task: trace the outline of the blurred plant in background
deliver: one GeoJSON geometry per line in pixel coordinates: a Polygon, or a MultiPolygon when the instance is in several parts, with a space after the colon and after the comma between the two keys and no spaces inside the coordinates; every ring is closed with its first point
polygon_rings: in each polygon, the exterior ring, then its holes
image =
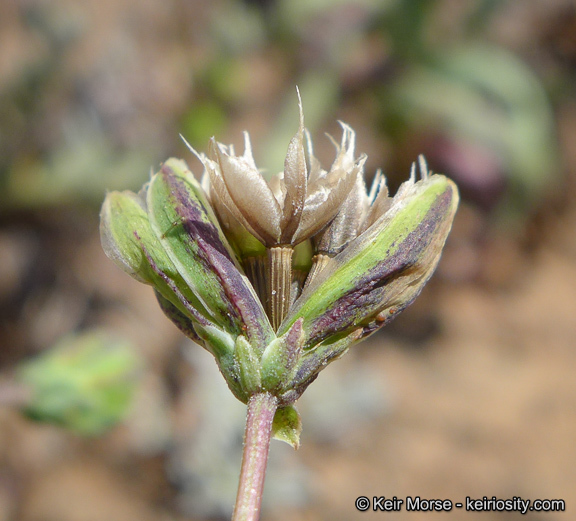
{"type": "Polygon", "coordinates": [[[55,345],[36,357],[18,364],[12,377],[6,377],[2,382],[1,392],[4,405],[15,405],[32,420],[56,424],[84,435],[99,435],[123,420],[129,409],[137,384],[140,364],[132,347],[126,341],[113,341],[101,332],[90,332],[63,338],[55,345]]]}
{"type": "Polygon", "coordinates": [[[202,2],[159,8],[148,7],[134,16],[156,15],[160,18],[153,34],[143,35],[115,18],[107,27],[97,15],[90,20],[79,5],[65,11],[52,4],[30,3],[5,9],[5,25],[12,19],[12,33],[23,43],[19,54],[9,56],[21,62],[8,67],[0,88],[1,139],[4,150],[0,163],[4,205],[34,205],[82,199],[97,200],[103,189],[137,185],[143,178],[136,174],[173,151],[169,136],[181,131],[197,147],[251,111],[261,118],[279,96],[284,100],[261,161],[272,171],[281,170],[277,159],[294,126],[288,103],[291,84],[300,84],[303,97],[311,100],[307,124],[314,132],[339,106],[343,112],[357,111],[356,117],[375,130],[374,143],[382,142],[380,158],[403,172],[422,145],[434,168],[455,176],[475,203],[520,217],[534,206],[544,188],[552,189],[558,166],[552,110],[541,83],[522,59],[498,45],[486,42],[485,31],[507,1],[479,0],[458,6],[442,0],[337,2],[280,0],[263,2],[221,1],[209,10],[202,2]],[[166,31],[171,19],[182,18],[175,31],[166,31]],[[199,20],[185,28],[193,13],[199,20]],[[163,46],[161,54],[153,46],[157,42],[163,46]],[[209,23],[198,31],[203,20],[209,23]]]}

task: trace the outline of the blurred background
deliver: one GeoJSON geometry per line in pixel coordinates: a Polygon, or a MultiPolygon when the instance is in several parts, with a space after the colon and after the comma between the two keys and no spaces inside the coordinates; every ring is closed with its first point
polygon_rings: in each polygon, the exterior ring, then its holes
{"type": "MultiPolygon", "coordinates": [[[[138,189],[161,162],[172,155],[185,158],[198,176],[202,168],[179,139],[179,132],[198,150],[205,150],[210,136],[242,148],[242,130],[250,130],[257,164],[273,172],[281,170],[286,147],[297,126],[296,84],[301,89],[306,123],[314,138],[316,154],[327,167],[335,152],[324,132],[340,137],[339,119],[357,131],[357,153],[368,153],[367,176],[382,167],[393,190],[407,177],[411,162],[424,152],[432,170],[450,175],[460,186],[462,202],[438,272],[414,305],[389,326],[322,373],[299,402],[304,426],[300,451],[273,441],[263,517],[269,521],[381,519],[382,513],[358,513],[353,506],[356,496],[416,496],[464,501],[466,497],[565,499],[569,511],[576,504],[576,233],[576,4],[571,0],[166,0],[5,0],[0,7],[0,403],[0,521],[200,521],[229,519],[239,473],[244,407],[231,396],[209,355],[185,339],[161,313],[151,290],[124,275],[101,253],[97,215],[107,189],[138,189]],[[46,400],[30,404],[32,386],[46,400]]],[[[429,513],[387,513],[387,519],[427,520],[429,513]]],[[[554,521],[567,514],[531,512],[525,519],[554,521]]],[[[475,513],[475,520],[507,520],[506,513],[475,513]]],[[[456,518],[455,512],[433,515],[439,520],[456,518]]]]}

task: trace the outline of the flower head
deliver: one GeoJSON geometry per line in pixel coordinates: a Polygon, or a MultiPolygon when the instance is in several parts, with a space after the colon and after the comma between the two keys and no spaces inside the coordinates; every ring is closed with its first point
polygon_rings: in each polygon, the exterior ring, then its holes
{"type": "Polygon", "coordinates": [[[347,127],[337,157],[329,171],[322,170],[318,162],[312,155],[311,141],[305,129],[301,100],[299,106],[300,119],[298,131],[290,141],[284,163],[284,171],[266,181],[259,171],[253,158],[249,134],[244,132],[244,153],[240,156],[235,155],[234,148],[218,142],[212,137],[207,155],[195,153],[204,165],[208,179],[210,198],[220,218],[230,228],[234,226],[236,221],[267,247],[290,245],[295,245],[313,236],[321,230],[334,218],[355,180],[357,171],[366,159],[361,157],[356,163],[353,158],[354,144],[353,132],[347,127]]]}
{"type": "MultiPolygon", "coordinates": [[[[341,143],[335,143],[336,159],[328,170],[324,170],[314,156],[311,141],[304,128],[301,102],[299,129],[289,144],[282,173],[266,182],[254,164],[249,137],[246,132],[244,155],[236,157],[233,148],[211,140],[208,155],[195,153],[206,167],[203,183],[199,184],[182,160],[168,159],[139,194],[110,192],[102,208],[101,225],[102,242],[107,255],[134,278],[153,286],[163,311],[185,333],[213,353],[230,388],[244,403],[257,393],[271,393],[285,409],[291,405],[329,362],[343,355],[351,345],[380,329],[415,299],[436,268],[459,202],[456,185],[444,176],[430,173],[424,159],[420,158],[420,180],[414,166],[409,180],[402,184],[395,196],[390,198],[383,173],[378,172],[369,192],[364,181],[365,154],[355,158],[355,132],[344,123],[341,143]]],[[[296,414],[283,411],[279,428],[296,414]]]]}

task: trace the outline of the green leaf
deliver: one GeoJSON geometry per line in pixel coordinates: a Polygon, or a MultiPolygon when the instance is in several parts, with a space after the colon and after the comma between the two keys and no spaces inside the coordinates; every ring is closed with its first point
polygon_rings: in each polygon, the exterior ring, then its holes
{"type": "Polygon", "coordinates": [[[302,429],[302,424],[300,416],[297,410],[294,406],[286,406],[278,408],[273,419],[272,434],[274,438],[287,443],[292,446],[296,451],[299,447],[300,441],[300,436],[302,429]]]}
{"type": "Polygon", "coordinates": [[[17,379],[32,390],[32,399],[23,412],[35,420],[54,423],[86,435],[97,435],[124,418],[132,399],[137,381],[139,363],[130,346],[126,342],[108,340],[103,334],[95,332],[65,338],[54,347],[37,357],[20,365],[16,374],[17,379]]]}

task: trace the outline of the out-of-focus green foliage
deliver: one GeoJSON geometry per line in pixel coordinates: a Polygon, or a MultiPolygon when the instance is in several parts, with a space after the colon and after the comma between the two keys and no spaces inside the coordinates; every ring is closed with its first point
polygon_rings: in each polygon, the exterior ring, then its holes
{"type": "Polygon", "coordinates": [[[20,365],[17,369],[17,381],[29,388],[32,394],[31,399],[23,411],[34,420],[54,423],[85,435],[96,435],[101,433],[123,419],[129,408],[136,387],[139,362],[132,348],[124,341],[112,341],[97,331],[68,337],[41,355],[20,365]]]}
{"type": "Polygon", "coordinates": [[[494,197],[501,214],[522,217],[538,200],[543,188],[559,177],[552,112],[543,81],[521,57],[506,50],[491,34],[492,23],[511,2],[504,0],[471,0],[452,12],[442,0],[335,0],[280,0],[272,2],[230,0],[188,10],[170,2],[162,15],[181,24],[167,24],[168,32],[141,34],[114,18],[107,27],[109,45],[99,46],[84,67],[79,67],[71,57],[102,28],[84,15],[82,6],[65,13],[49,5],[30,4],[19,6],[17,24],[25,41],[36,42],[42,53],[31,53],[0,86],[0,139],[4,145],[0,163],[0,200],[2,207],[52,205],[79,200],[97,202],[106,188],[137,187],[162,158],[177,152],[179,131],[197,148],[204,148],[210,135],[225,135],[234,121],[267,103],[269,133],[257,149],[258,161],[272,174],[282,169],[284,146],[295,122],[290,113],[294,84],[299,86],[306,104],[307,124],[313,134],[344,107],[372,133],[374,143],[383,142],[384,159],[394,166],[408,167],[407,159],[433,141],[432,150],[425,150],[432,168],[452,174],[463,187],[464,199],[493,181],[499,186],[494,197]],[[481,158],[472,166],[464,164],[470,144],[481,158]],[[259,92],[274,93],[275,103],[258,99],[259,92]],[[260,90],[259,81],[272,85],[260,90]]]}
{"type": "Polygon", "coordinates": [[[203,100],[194,104],[185,114],[182,120],[182,135],[186,135],[186,140],[190,142],[193,146],[204,146],[212,135],[216,135],[223,130],[227,122],[226,114],[221,104],[213,101],[203,100]]]}
{"type": "Polygon", "coordinates": [[[526,29],[509,14],[522,4],[509,0],[475,0],[452,4],[443,0],[272,0],[226,0],[205,4],[168,2],[135,9],[133,22],[122,21],[122,9],[130,9],[130,0],[122,0],[104,23],[90,10],[91,0],[64,11],[49,3],[24,3],[7,12],[18,19],[8,24],[31,48],[4,74],[5,57],[0,49],[0,212],[10,220],[12,214],[87,202],[94,213],[106,190],[140,187],[166,156],[186,158],[197,178],[203,171],[178,137],[179,132],[198,150],[204,150],[211,136],[218,135],[241,151],[241,129],[253,130],[255,158],[268,177],[282,170],[282,161],[296,121],[292,108],[295,84],[300,88],[310,130],[320,159],[330,157],[330,145],[318,132],[338,133],[333,121],[339,118],[356,128],[370,160],[365,167],[369,176],[382,165],[393,192],[414,156],[423,152],[433,170],[444,173],[458,184],[464,205],[474,206],[485,234],[502,233],[509,236],[526,231],[530,217],[561,189],[562,172],[553,106],[573,94],[570,77],[543,45],[543,28],[526,29]],[[502,23],[514,26],[509,38],[502,29],[502,23]]]}
{"type": "MultiPolygon", "coordinates": [[[[481,150],[496,163],[507,183],[504,213],[519,217],[541,199],[543,192],[554,186],[558,171],[558,153],[551,106],[540,82],[522,61],[500,48],[486,45],[468,45],[440,53],[427,63],[415,64],[395,81],[389,91],[389,105],[406,126],[405,132],[427,133],[432,136],[442,136],[454,148],[469,146],[481,150]]],[[[482,179],[461,181],[482,184],[482,179]]],[[[440,149],[437,158],[442,159],[443,153],[440,149]]],[[[463,161],[462,171],[467,167],[463,161]]]]}
{"type": "MultiPolygon", "coordinates": [[[[519,221],[535,208],[545,192],[555,189],[560,179],[557,138],[552,107],[543,82],[522,58],[489,39],[491,24],[508,2],[493,0],[475,0],[449,16],[446,3],[439,0],[394,1],[305,1],[282,0],[267,5],[262,21],[268,28],[268,45],[275,45],[286,60],[281,64],[298,70],[294,82],[299,85],[306,103],[307,123],[313,133],[344,103],[352,101],[368,112],[357,116],[373,127],[374,138],[386,143],[392,154],[388,161],[396,165],[403,163],[402,151],[409,147],[425,151],[434,167],[451,175],[464,187],[464,198],[479,199],[498,216],[519,221]],[[375,50],[375,61],[362,63],[362,55],[375,50]]],[[[282,100],[276,121],[262,152],[262,162],[273,173],[283,168],[278,161],[292,121],[283,108],[287,104],[282,100]]],[[[284,99],[291,98],[288,86],[284,99]]],[[[233,88],[234,83],[226,83],[227,89],[233,88]]]]}
{"type": "MultiPolygon", "coordinates": [[[[139,81],[138,60],[129,59],[137,42],[134,35],[127,36],[125,41],[118,40],[114,50],[115,58],[107,54],[114,45],[116,25],[111,21],[108,35],[100,42],[98,21],[92,19],[89,6],[78,5],[68,9],[58,5],[33,2],[0,9],[0,16],[6,16],[5,25],[10,28],[6,53],[0,55],[4,74],[0,83],[0,141],[2,148],[0,159],[0,206],[4,211],[16,208],[34,208],[82,202],[97,203],[108,188],[140,185],[154,161],[160,140],[147,138],[146,133],[154,115],[150,106],[134,110],[139,87],[144,81],[139,81]]],[[[157,128],[162,128],[164,121],[157,119],[157,128]]]]}
{"type": "Polygon", "coordinates": [[[150,158],[138,151],[115,152],[108,141],[101,135],[95,133],[83,136],[84,139],[77,140],[53,151],[47,160],[41,161],[32,157],[22,157],[12,165],[8,172],[6,188],[4,194],[10,198],[3,203],[18,207],[39,207],[49,205],[74,203],[80,201],[93,201],[107,189],[120,188],[123,182],[130,186],[137,185],[143,178],[142,172],[150,168],[150,158]]]}

